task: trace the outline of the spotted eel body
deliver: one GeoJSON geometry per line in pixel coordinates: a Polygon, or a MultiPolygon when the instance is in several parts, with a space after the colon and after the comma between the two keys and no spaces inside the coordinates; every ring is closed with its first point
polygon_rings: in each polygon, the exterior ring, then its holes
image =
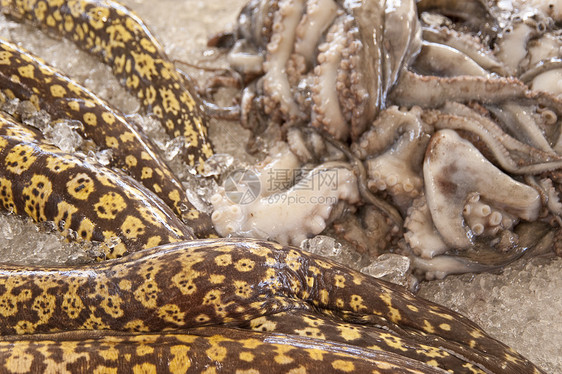
{"type": "Polygon", "coordinates": [[[102,336],[89,333],[52,334],[33,337],[12,337],[0,342],[0,366],[8,372],[36,372],[107,373],[126,372],[141,373],[266,373],[348,373],[352,372],[390,374],[401,373],[418,374],[444,373],[440,369],[397,355],[382,351],[363,349],[353,346],[303,337],[266,333],[259,333],[222,327],[194,329],[181,333],[147,334],[115,334],[102,336]]]}
{"type": "Polygon", "coordinates": [[[98,241],[103,243],[102,248],[107,258],[120,257],[130,252],[163,244],[193,238],[192,232],[175,216],[171,210],[142,186],[130,179],[118,174],[96,162],[83,156],[64,153],[58,148],[45,143],[41,134],[16,122],[0,111],[0,203],[4,209],[17,214],[26,214],[37,222],[52,221],[65,236],[83,241],[98,241]]]}
{"type": "Polygon", "coordinates": [[[207,136],[206,118],[198,99],[189,89],[189,85],[168,58],[159,43],[152,35],[141,19],[123,5],[112,1],[97,0],[81,0],[73,1],[51,0],[28,1],[14,0],[1,0],[0,5],[3,12],[16,18],[30,21],[35,25],[73,41],[81,48],[97,56],[112,68],[114,74],[129,91],[136,95],[147,112],[155,115],[162,123],[169,134],[175,137],[184,136],[186,149],[185,158],[188,163],[202,171],[206,159],[212,155],[212,148],[207,136]]]}
{"type": "Polygon", "coordinates": [[[123,169],[157,195],[191,226],[198,237],[205,237],[213,232],[212,223],[208,214],[200,212],[190,203],[179,181],[160,157],[151,142],[132,125],[127,122],[123,115],[83,87],[75,83],[61,73],[17,46],[0,39],[0,90],[9,98],[17,97],[22,100],[30,100],[39,108],[43,109],[56,119],[74,119],[83,123],[82,134],[96,143],[99,148],[112,150],[112,165],[123,169]]]}
{"type": "MultiPolygon", "coordinates": [[[[266,331],[291,335],[307,334],[304,324],[317,329],[332,341],[370,350],[383,350],[433,366],[446,365],[456,372],[540,372],[531,363],[509,348],[490,337],[471,321],[449,309],[416,297],[399,287],[361,274],[332,262],[302,252],[297,249],[263,241],[221,239],[217,240],[201,240],[171,244],[134,253],[124,258],[84,267],[42,268],[3,266],[0,275],[0,335],[52,333],[68,330],[106,330],[126,332],[153,332],[174,331],[212,325],[248,328],[257,319],[280,318],[269,322],[266,331]],[[296,325],[284,321],[283,312],[296,315],[296,325]],[[309,318],[310,313],[319,317],[315,320],[309,318]]],[[[311,337],[322,341],[321,334],[311,337]]]]}

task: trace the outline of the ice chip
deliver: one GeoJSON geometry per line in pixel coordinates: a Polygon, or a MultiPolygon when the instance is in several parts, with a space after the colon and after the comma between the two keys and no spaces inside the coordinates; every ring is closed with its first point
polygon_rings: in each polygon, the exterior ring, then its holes
{"type": "Polygon", "coordinates": [[[212,156],[206,161],[202,175],[206,177],[217,176],[222,174],[232,165],[234,161],[234,157],[229,154],[219,153],[212,156]]]}
{"type": "Polygon", "coordinates": [[[46,127],[43,132],[48,141],[62,150],[63,152],[72,153],[76,152],[81,146],[83,142],[83,138],[74,130],[82,124],[72,121],[64,120],[62,121],[57,121],[46,127]]]}
{"type": "Polygon", "coordinates": [[[362,273],[394,283],[401,285],[413,291],[417,289],[418,285],[417,279],[410,273],[411,260],[406,256],[390,253],[386,253],[377,257],[376,260],[367,266],[361,269],[362,273]]]}
{"type": "Polygon", "coordinates": [[[303,240],[300,246],[304,250],[308,252],[331,258],[334,258],[340,256],[342,252],[342,245],[333,238],[326,236],[318,235],[310,239],[303,240]]]}
{"type": "Polygon", "coordinates": [[[111,149],[105,149],[99,151],[95,153],[95,157],[99,163],[105,166],[106,166],[110,165],[113,157],[113,150],[111,149]]]}

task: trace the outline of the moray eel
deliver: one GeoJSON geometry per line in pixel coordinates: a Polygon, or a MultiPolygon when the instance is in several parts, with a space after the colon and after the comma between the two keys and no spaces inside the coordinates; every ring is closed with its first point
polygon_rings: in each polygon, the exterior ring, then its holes
{"type": "Polygon", "coordinates": [[[198,211],[189,201],[180,182],[157,153],[153,144],[133,126],[126,121],[123,115],[83,87],[75,83],[61,73],[17,46],[0,39],[0,90],[9,98],[16,97],[21,100],[29,100],[39,108],[43,109],[56,119],[71,119],[80,121],[83,125],[82,136],[91,139],[99,148],[112,150],[112,165],[126,170],[130,175],[156,194],[193,228],[197,237],[204,237],[214,233],[209,215],[198,211]]]}
{"type": "Polygon", "coordinates": [[[75,1],[41,0],[37,1],[1,0],[0,7],[3,12],[17,19],[23,19],[54,34],[62,36],[76,43],[78,47],[98,57],[112,68],[114,74],[128,90],[136,96],[147,113],[154,114],[162,123],[169,134],[174,137],[182,136],[185,140],[185,159],[188,164],[196,167],[199,172],[203,170],[205,160],[212,155],[212,148],[207,136],[206,118],[199,99],[190,89],[190,83],[185,80],[165,54],[162,47],[139,17],[121,4],[111,1],[99,1],[81,0],[75,1]]]}
{"type": "Polygon", "coordinates": [[[31,337],[9,337],[0,342],[0,364],[7,373],[36,372],[101,373],[129,372],[140,373],[254,373],[347,373],[351,372],[393,374],[399,373],[420,374],[444,373],[440,369],[388,352],[358,348],[353,346],[303,337],[266,333],[258,333],[222,327],[202,328],[179,333],[145,334],[113,334],[101,336],[97,334],[78,332],[42,335],[31,337]]]}
{"type": "MultiPolygon", "coordinates": [[[[446,308],[414,296],[398,286],[375,279],[294,248],[259,240],[211,239],[170,244],[137,252],[124,258],[88,266],[45,268],[3,265],[0,271],[0,335],[51,333],[72,330],[106,330],[126,332],[159,332],[217,325],[245,327],[257,318],[272,316],[282,312],[320,314],[345,326],[338,339],[352,345],[353,341],[346,338],[357,323],[363,342],[353,346],[364,349],[388,351],[388,346],[395,346],[394,354],[409,357],[403,353],[417,348],[407,343],[416,342],[425,352],[412,353],[418,361],[434,366],[453,362],[451,369],[457,372],[510,372],[531,373],[540,371],[522,356],[489,336],[470,320],[446,308]],[[452,360],[440,358],[454,356],[452,360]]],[[[334,325],[331,331],[318,323],[315,327],[336,341],[338,325],[334,325]]],[[[286,330],[282,332],[289,336],[299,332],[286,330]]]]}
{"type": "Polygon", "coordinates": [[[293,310],[256,318],[247,323],[242,323],[239,327],[253,330],[295,335],[356,346],[365,349],[379,349],[416,360],[432,366],[446,369],[455,368],[456,373],[464,372],[469,373],[485,373],[481,368],[491,369],[499,372],[502,368],[494,363],[495,357],[484,352],[476,352],[465,346],[449,342],[436,336],[429,337],[422,337],[406,330],[399,330],[383,318],[377,318],[381,324],[371,321],[366,325],[364,320],[356,323],[345,322],[335,313],[329,313],[315,314],[315,311],[293,310]]]}
{"type": "Polygon", "coordinates": [[[133,180],[117,173],[84,156],[64,153],[58,148],[45,143],[41,133],[16,122],[0,110],[0,203],[4,209],[17,214],[26,214],[37,222],[50,221],[68,238],[83,241],[96,241],[103,242],[102,248],[107,258],[119,257],[131,252],[167,243],[194,238],[192,231],[176,217],[173,212],[149,191],[133,180]]]}

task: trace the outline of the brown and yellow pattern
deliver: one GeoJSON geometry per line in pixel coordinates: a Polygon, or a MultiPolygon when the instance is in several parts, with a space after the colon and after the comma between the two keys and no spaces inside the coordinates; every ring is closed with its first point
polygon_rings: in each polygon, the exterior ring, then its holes
{"type": "Polygon", "coordinates": [[[166,55],[158,41],[154,38],[140,18],[127,8],[113,1],[95,0],[62,1],[58,0],[36,0],[32,1],[10,0],[0,1],[2,11],[16,18],[27,20],[40,27],[74,41],[79,47],[97,56],[110,66],[116,76],[128,90],[137,96],[145,110],[159,118],[169,134],[175,137],[182,136],[185,140],[186,151],[185,158],[188,163],[202,171],[206,159],[212,155],[212,148],[207,136],[207,130],[205,114],[196,95],[189,90],[189,86],[166,55]]]}
{"type": "Polygon", "coordinates": [[[37,222],[53,221],[55,225],[66,237],[83,241],[95,241],[104,242],[103,248],[108,258],[120,257],[130,252],[163,244],[193,238],[192,232],[176,217],[170,209],[143,187],[131,179],[119,174],[84,156],[68,154],[53,146],[45,143],[41,133],[17,123],[7,115],[0,112],[0,206],[14,214],[27,215],[37,222]]]}
{"type": "Polygon", "coordinates": [[[168,205],[174,209],[175,213],[194,229],[195,234],[201,238],[213,233],[210,216],[198,211],[188,200],[181,184],[155,150],[155,146],[133,126],[126,121],[123,115],[86,89],[22,49],[10,43],[0,40],[0,89],[8,99],[16,97],[22,100],[29,100],[39,108],[44,109],[55,119],[71,119],[80,121],[83,125],[81,135],[94,141],[99,148],[112,150],[112,165],[127,171],[130,175],[156,194],[168,205]]]}
{"type": "Polygon", "coordinates": [[[302,252],[297,249],[263,241],[220,239],[176,243],[134,253],[124,258],[91,266],[58,268],[36,268],[16,266],[4,266],[0,275],[0,335],[45,333],[69,330],[105,330],[129,332],[160,332],[223,324],[295,336],[304,335],[310,338],[351,345],[364,349],[383,351],[459,372],[517,372],[532,372],[536,370],[532,364],[512,350],[490,337],[476,325],[464,317],[445,308],[414,296],[400,287],[366,276],[334,263],[302,252]]]}
{"type": "MultiPolygon", "coordinates": [[[[240,327],[247,328],[255,331],[270,332],[293,335],[356,346],[377,351],[390,352],[400,356],[407,357],[434,367],[447,368],[470,368],[475,373],[484,373],[479,367],[490,368],[495,365],[495,356],[480,351],[476,356],[470,348],[463,345],[453,344],[442,338],[435,336],[428,336],[422,337],[405,329],[398,332],[396,326],[383,317],[377,318],[378,321],[371,321],[367,324],[347,322],[343,318],[334,317],[331,312],[319,314],[313,310],[307,311],[304,308],[255,318],[248,323],[241,324],[240,327]]],[[[493,368],[502,371],[501,364],[493,368]]]]}
{"type": "Polygon", "coordinates": [[[443,373],[440,369],[388,352],[365,349],[349,345],[301,337],[267,333],[259,333],[223,327],[217,328],[193,329],[180,333],[142,334],[119,334],[103,335],[80,332],[68,334],[50,334],[30,338],[25,336],[15,337],[0,342],[0,367],[7,373],[36,372],[54,372],[115,373],[121,372],[144,373],[260,373],[348,373],[352,372],[390,374],[399,373],[422,374],[443,373]]]}

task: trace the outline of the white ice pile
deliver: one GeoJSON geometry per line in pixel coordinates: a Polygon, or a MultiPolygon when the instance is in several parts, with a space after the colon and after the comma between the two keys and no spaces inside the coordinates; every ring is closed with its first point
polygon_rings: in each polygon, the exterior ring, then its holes
{"type": "Polygon", "coordinates": [[[47,265],[82,263],[93,262],[95,258],[100,252],[96,250],[96,246],[89,243],[69,243],[60,235],[53,234],[54,228],[50,227],[48,223],[38,226],[29,219],[24,219],[4,213],[0,213],[0,262],[6,262],[14,264],[35,265],[49,266],[47,265]]]}
{"type": "Polygon", "coordinates": [[[475,275],[450,276],[443,280],[422,283],[419,295],[460,312],[480,325],[488,333],[516,350],[549,373],[562,373],[562,279],[562,258],[536,258],[527,263],[519,262],[505,269],[501,275],[486,273],[475,275]]]}

